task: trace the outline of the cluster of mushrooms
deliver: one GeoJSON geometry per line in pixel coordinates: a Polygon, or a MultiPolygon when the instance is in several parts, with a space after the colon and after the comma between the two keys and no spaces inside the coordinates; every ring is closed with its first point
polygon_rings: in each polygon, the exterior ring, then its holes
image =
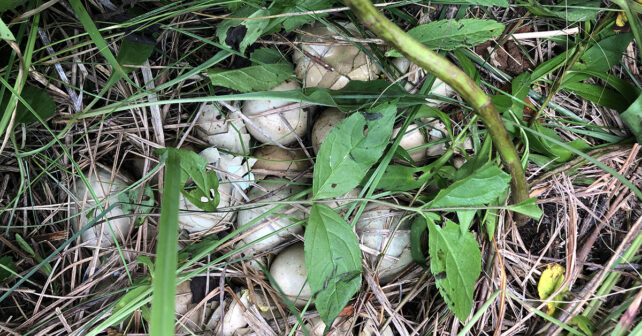
{"type": "MultiPolygon", "coordinates": [[[[250,207],[245,206],[239,211],[204,212],[181,195],[179,223],[181,229],[195,235],[231,228],[242,229],[233,248],[239,251],[237,260],[242,260],[246,271],[261,273],[266,268],[289,301],[299,308],[306,306],[313,294],[307,284],[304,252],[302,240],[307,209],[304,205],[294,202],[283,204],[273,202],[302,197],[312,171],[313,159],[329,132],[347,116],[334,107],[318,111],[285,101],[273,100],[256,100],[239,103],[224,103],[226,110],[209,103],[200,110],[195,130],[196,135],[211,146],[199,153],[215,170],[219,178],[220,208],[229,208],[248,203],[257,205],[250,207]],[[309,120],[313,113],[317,114],[309,135],[311,148],[306,146],[309,120]]],[[[303,28],[299,35],[300,47],[294,52],[295,74],[304,86],[340,89],[352,80],[375,80],[380,70],[362,50],[350,44],[327,43],[337,33],[320,23],[314,23],[303,28]]],[[[213,302],[195,309],[188,279],[177,287],[176,313],[187,328],[208,328],[224,336],[253,334],[252,325],[278,318],[276,301],[283,300],[276,291],[269,295],[263,290],[244,288],[227,300],[227,305],[216,307],[213,302]]],[[[381,284],[392,280],[412,263],[410,248],[410,222],[395,209],[369,204],[353,228],[359,239],[364,258],[376,272],[381,284]]],[[[445,124],[431,120],[429,127],[413,123],[402,136],[400,144],[418,164],[445,153],[445,145],[426,146],[446,136],[445,124]]],[[[117,205],[106,215],[111,225],[97,225],[83,232],[82,239],[84,245],[107,247],[115,243],[113,237],[123,238],[133,228],[130,220],[117,205]]],[[[106,170],[90,174],[90,184],[100,200],[120,191],[127,185],[124,179],[113,179],[106,170]]],[[[413,91],[423,73],[406,59],[396,58],[393,63],[407,79],[406,90],[413,91]]],[[[340,335],[374,335],[376,327],[372,321],[361,322],[358,334],[351,329],[354,321],[339,318],[336,323],[345,330],[340,335]]],[[[306,326],[312,335],[322,335],[326,325],[317,318],[311,318],[306,326]]],[[[82,208],[89,207],[93,198],[82,185],[76,192],[82,208]]],[[[287,80],[271,90],[276,91],[296,90],[302,87],[297,80],[287,80]]],[[[444,96],[453,95],[451,88],[437,80],[433,93],[444,96]]],[[[338,198],[331,206],[341,213],[349,202],[338,198]]],[[[81,211],[77,225],[81,228],[88,223],[87,214],[81,211]]],[[[343,24],[344,28],[359,37],[358,31],[350,24],[343,24]]],[[[356,189],[341,198],[357,198],[360,190],[356,189]]],[[[436,106],[439,102],[428,100],[427,104],[436,106]]],[[[400,136],[398,127],[392,135],[400,136]]],[[[392,335],[387,328],[383,335],[392,335]]],[[[105,207],[117,201],[109,200],[105,207]]]]}

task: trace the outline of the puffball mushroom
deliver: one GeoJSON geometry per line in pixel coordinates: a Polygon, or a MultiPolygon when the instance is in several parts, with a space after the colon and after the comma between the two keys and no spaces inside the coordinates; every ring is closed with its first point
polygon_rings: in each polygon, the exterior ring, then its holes
{"type": "MultiPolygon", "coordinates": [[[[252,169],[260,169],[281,172],[300,172],[306,170],[311,164],[302,149],[292,149],[288,150],[275,146],[264,146],[256,150],[253,155],[257,160],[252,169]]],[[[256,179],[263,179],[265,175],[254,174],[256,179]]]]}
{"type": "Polygon", "coordinates": [[[287,297],[290,300],[294,302],[296,306],[301,307],[305,305],[312,294],[311,290],[307,282],[307,272],[305,264],[304,244],[298,243],[283,250],[274,260],[270,269],[270,273],[279,287],[287,297]]]}
{"type": "MultiPolygon", "coordinates": [[[[333,329],[332,333],[333,335],[350,336],[354,335],[351,329],[352,323],[352,318],[347,320],[343,317],[339,317],[333,322],[332,327],[337,329],[333,329]]],[[[309,331],[311,336],[323,336],[325,329],[326,325],[320,317],[315,317],[310,319],[306,325],[309,331]]]]}
{"type": "MultiPolygon", "coordinates": [[[[221,153],[215,148],[211,147],[202,151],[199,155],[205,159],[208,164],[213,164],[222,170],[226,171],[239,177],[239,179],[232,178],[228,175],[223,174],[219,174],[219,185],[218,190],[220,197],[220,201],[218,207],[227,207],[232,205],[240,198],[238,189],[245,190],[250,186],[246,181],[253,178],[248,172],[256,160],[250,159],[244,162],[244,158],[240,156],[234,156],[229,154],[221,153]]],[[[208,230],[218,225],[232,223],[234,212],[205,212],[192,203],[181,194],[179,197],[179,208],[191,213],[182,212],[179,216],[179,227],[193,233],[208,230]]]]}
{"type": "MultiPolygon", "coordinates": [[[[93,218],[112,205],[119,202],[117,194],[125,189],[128,185],[123,178],[114,175],[102,168],[95,169],[97,170],[86,173],[89,188],[82,182],[77,183],[76,197],[78,202],[78,209],[71,207],[71,211],[72,215],[79,214],[77,221],[74,221],[76,230],[79,230],[87,225],[89,221],[88,217],[93,218]],[[95,193],[96,201],[90,191],[91,189],[95,193]],[[103,203],[99,206],[97,206],[96,200],[103,203]]],[[[81,241],[89,247],[98,246],[103,247],[108,247],[115,243],[115,236],[121,243],[129,232],[133,224],[132,218],[123,216],[125,214],[120,206],[116,205],[113,209],[106,213],[104,217],[99,219],[101,223],[92,226],[86,229],[81,235],[81,241]]]]}
{"type": "MultiPolygon", "coordinates": [[[[301,50],[296,50],[293,55],[293,61],[296,65],[294,74],[304,83],[304,87],[312,87],[329,88],[333,90],[341,89],[351,80],[358,80],[365,81],[375,79],[380,70],[363,51],[349,43],[338,44],[332,37],[339,34],[322,23],[317,21],[304,27],[298,38],[301,42],[310,42],[301,44],[301,50]],[[320,42],[325,44],[319,46],[320,42]]],[[[353,35],[359,36],[358,31],[352,23],[339,23],[353,35]]]]}
{"type": "MultiPolygon", "coordinates": [[[[249,231],[250,233],[242,239],[241,243],[246,244],[265,237],[268,237],[253,244],[244,254],[253,254],[254,251],[261,252],[274,247],[283,242],[292,238],[292,234],[297,234],[303,231],[302,225],[296,225],[285,230],[275,233],[277,231],[291,225],[294,220],[299,220],[303,219],[304,215],[300,210],[291,211],[292,207],[284,207],[275,212],[268,215],[257,221],[244,230],[244,234],[249,231]]],[[[265,191],[253,186],[249,191],[247,195],[251,200],[261,197],[286,185],[286,187],[280,190],[273,195],[261,201],[264,202],[284,200],[304,190],[303,186],[295,185],[285,179],[274,178],[269,180],[263,180],[257,183],[259,187],[264,188],[265,191]]],[[[244,209],[239,212],[237,218],[237,228],[240,228],[272,209],[278,206],[278,204],[272,204],[259,207],[244,209]]]]}
{"type": "Polygon", "coordinates": [[[206,104],[202,109],[200,116],[197,121],[195,130],[198,137],[207,142],[214,147],[232,152],[246,155],[249,154],[250,142],[251,137],[247,132],[243,119],[239,116],[239,112],[232,112],[228,114],[228,118],[224,117],[216,106],[212,104],[206,104]]]}
{"type": "Polygon", "coordinates": [[[223,319],[223,324],[221,332],[222,336],[230,336],[234,335],[236,331],[244,327],[248,324],[243,314],[244,310],[248,307],[249,301],[248,290],[246,289],[236,295],[239,297],[240,302],[234,299],[232,300],[226,313],[223,319]]]}
{"type": "Polygon", "coordinates": [[[356,231],[362,245],[366,247],[364,251],[373,268],[376,266],[380,255],[385,252],[378,269],[379,278],[380,282],[384,283],[390,281],[404,269],[413,262],[410,247],[410,220],[405,220],[400,223],[401,217],[401,213],[392,210],[387,208],[367,208],[365,212],[361,215],[355,226],[356,231]]]}
{"type": "MultiPolygon", "coordinates": [[[[257,100],[245,101],[242,108],[242,113],[251,120],[246,126],[250,134],[257,140],[262,143],[272,143],[273,140],[282,145],[288,145],[296,141],[296,136],[302,137],[307,132],[307,125],[308,113],[300,108],[296,108],[278,113],[271,113],[263,115],[265,112],[292,104],[292,102],[280,100],[268,99],[266,100],[257,100]]],[[[287,91],[300,89],[300,85],[293,80],[286,80],[269,91],[287,91]]]]}
{"type": "MultiPolygon", "coordinates": [[[[399,144],[402,148],[408,151],[410,156],[415,162],[420,163],[426,159],[427,155],[426,148],[421,148],[415,149],[415,148],[427,144],[424,134],[421,132],[421,128],[416,124],[414,123],[409,125],[399,144]],[[411,149],[415,150],[410,151],[411,149]]],[[[401,126],[393,131],[393,138],[396,138],[401,130],[401,126]]]]}
{"type": "Polygon", "coordinates": [[[321,145],[327,136],[334,127],[346,118],[346,114],[342,112],[336,108],[329,108],[323,111],[322,111],[319,117],[314,124],[311,135],[313,149],[316,155],[319,152],[321,145]]]}
{"type": "MultiPolygon", "coordinates": [[[[402,75],[409,74],[406,78],[408,82],[405,87],[406,90],[412,93],[411,91],[416,91],[415,86],[419,83],[421,78],[425,76],[426,72],[422,68],[405,58],[394,58],[391,62],[395,65],[402,75]]],[[[451,97],[456,94],[455,90],[438,78],[435,78],[430,93],[436,95],[446,97],[451,97]]],[[[427,99],[427,105],[436,108],[437,108],[444,102],[434,99],[427,99]]]]}
{"type": "MultiPolygon", "coordinates": [[[[177,319],[182,319],[184,315],[188,313],[197,306],[200,302],[193,302],[193,295],[191,289],[191,280],[187,280],[179,284],[176,289],[175,310],[175,314],[177,315],[177,319]]],[[[201,320],[204,308],[207,316],[213,309],[205,307],[209,304],[205,303],[204,305],[200,305],[197,309],[180,322],[187,328],[181,327],[181,332],[187,332],[187,330],[200,330],[203,324],[201,320]]],[[[218,303],[212,303],[215,305],[218,303]]]]}

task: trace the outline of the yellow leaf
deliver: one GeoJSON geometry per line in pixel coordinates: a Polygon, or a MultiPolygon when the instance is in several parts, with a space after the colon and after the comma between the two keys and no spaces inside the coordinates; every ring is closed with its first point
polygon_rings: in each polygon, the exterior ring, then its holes
{"type": "Polygon", "coordinates": [[[618,12],[616,19],[616,26],[621,27],[625,26],[628,20],[624,12],[618,12]]]}
{"type": "MultiPolygon", "coordinates": [[[[564,281],[565,277],[565,268],[558,264],[547,265],[547,269],[543,271],[538,284],[538,292],[541,300],[546,300],[560,288],[564,281]]],[[[547,314],[553,316],[555,310],[559,303],[562,299],[562,293],[559,293],[552,301],[547,304],[545,311],[547,314]]]]}

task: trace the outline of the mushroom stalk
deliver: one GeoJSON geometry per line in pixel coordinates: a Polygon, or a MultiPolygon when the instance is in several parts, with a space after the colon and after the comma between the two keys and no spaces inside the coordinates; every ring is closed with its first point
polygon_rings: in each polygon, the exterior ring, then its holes
{"type": "Polygon", "coordinates": [[[346,0],[346,4],[350,7],[355,14],[371,31],[401,52],[404,56],[425,70],[433,74],[456,90],[473,108],[485,125],[507,169],[511,175],[512,199],[514,203],[520,203],[528,198],[528,187],[519,156],[500,117],[496,108],[489,98],[473,80],[460,69],[445,58],[414,39],[376,9],[369,0],[346,0]]]}

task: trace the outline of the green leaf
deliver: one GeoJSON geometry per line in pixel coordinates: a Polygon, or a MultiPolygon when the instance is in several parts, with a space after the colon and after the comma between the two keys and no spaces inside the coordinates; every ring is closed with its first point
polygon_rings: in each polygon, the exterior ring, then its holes
{"type": "Polygon", "coordinates": [[[620,116],[622,120],[636,138],[638,143],[642,143],[642,93],[638,97],[620,116]]]}
{"type": "Polygon", "coordinates": [[[220,201],[220,195],[218,191],[219,180],[215,172],[206,170],[207,163],[206,160],[195,152],[187,150],[170,148],[163,148],[156,151],[163,156],[167,156],[170,150],[178,157],[180,164],[179,183],[182,188],[190,177],[197,187],[181,190],[183,196],[199,208],[205,211],[215,211],[220,201]]]}
{"type": "Polygon", "coordinates": [[[0,13],[1,13],[8,10],[18,8],[16,7],[20,6],[28,1],[25,0],[1,0],[0,3],[0,13]]]}
{"type": "Polygon", "coordinates": [[[243,20],[233,20],[231,19],[225,20],[217,26],[216,33],[220,43],[224,44],[226,43],[227,33],[230,28],[242,25],[246,27],[246,33],[239,45],[239,52],[244,53],[247,47],[251,45],[261,36],[268,26],[269,19],[253,19],[270,15],[270,12],[266,9],[262,8],[258,10],[250,6],[246,6],[241,8],[231,15],[230,18],[247,18],[243,20]]]}
{"type": "Polygon", "coordinates": [[[163,157],[166,163],[164,181],[161,205],[161,213],[158,225],[158,233],[155,266],[155,277],[152,284],[153,288],[150,331],[150,335],[174,335],[174,315],[176,288],[177,253],[178,233],[179,194],[181,190],[181,179],[177,178],[181,176],[180,153],[178,149],[166,148],[163,157]]]}
{"type": "Polygon", "coordinates": [[[411,254],[414,261],[425,269],[429,268],[426,262],[426,256],[424,253],[422,243],[422,238],[423,234],[427,231],[427,221],[433,222],[432,219],[421,216],[417,216],[413,221],[411,228],[411,254]]]}
{"type": "MultiPolygon", "coordinates": [[[[289,12],[305,12],[325,9],[332,8],[332,5],[337,1],[331,0],[300,0],[289,12]]],[[[328,15],[327,13],[319,13],[321,14],[309,15],[301,15],[291,16],[284,19],[282,24],[287,33],[288,32],[296,28],[305,24],[319,19],[328,15]]]]}
{"type": "Polygon", "coordinates": [[[555,7],[549,7],[541,5],[539,1],[529,0],[529,10],[538,16],[546,16],[561,19],[570,23],[582,21],[594,20],[600,10],[600,0],[560,0],[554,3],[555,7]]]}
{"type": "Polygon", "coordinates": [[[518,204],[508,206],[508,210],[514,211],[528,216],[534,219],[539,220],[543,214],[543,211],[537,206],[536,202],[536,198],[530,198],[523,201],[518,204]]]}
{"type": "Polygon", "coordinates": [[[433,223],[428,223],[429,235],[430,267],[441,295],[455,315],[461,321],[465,321],[472,310],[474,285],[481,272],[481,252],[473,234],[469,232],[462,232],[457,224],[447,219],[445,227],[441,228],[433,223]]]}
{"type": "MultiPolygon", "coordinates": [[[[56,108],[56,104],[46,91],[37,87],[26,85],[22,91],[21,96],[34,112],[43,120],[45,120],[53,116],[56,108]]],[[[16,124],[21,123],[27,123],[27,124],[38,121],[38,119],[28,107],[19,100],[16,114],[16,118],[15,120],[16,124]]],[[[0,104],[0,111],[5,111],[10,98],[12,100],[12,95],[5,94],[4,98],[0,104]]]]}
{"type": "Polygon", "coordinates": [[[430,205],[431,208],[454,207],[480,206],[491,202],[507,189],[511,176],[489,162],[464,179],[459,180],[455,182],[447,188],[440,191],[430,205]]]}
{"type": "Polygon", "coordinates": [[[326,325],[331,325],[333,321],[360,287],[362,266],[361,261],[361,252],[358,239],[349,224],[339,215],[327,206],[320,204],[313,204],[305,233],[305,257],[308,276],[308,282],[312,292],[315,296],[315,305],[322,319],[326,325]]]}
{"type": "MultiPolygon", "coordinates": [[[[0,17],[0,39],[2,40],[15,41],[15,37],[11,31],[6,25],[0,17]]],[[[0,5],[1,8],[3,6],[1,5],[0,5]]]]}
{"type": "Polygon", "coordinates": [[[138,226],[143,223],[147,216],[140,216],[140,214],[147,214],[151,212],[154,206],[154,193],[149,185],[145,185],[138,188],[132,189],[118,195],[118,199],[122,210],[125,214],[133,214],[135,213],[139,215],[137,218],[135,225],[138,226]],[[138,203],[138,198],[142,187],[143,194],[140,203],[138,203]]]}
{"type": "MultiPolygon", "coordinates": [[[[587,335],[592,336],[593,334],[592,329],[593,331],[594,326],[592,322],[585,316],[581,315],[577,315],[570,320],[568,324],[572,326],[575,325],[587,335]]],[[[632,333],[633,336],[636,333],[632,333]]]]}
{"type": "MultiPolygon", "coordinates": [[[[118,299],[118,300],[114,306],[112,313],[114,315],[134,301],[138,301],[142,298],[138,297],[151,287],[150,285],[142,285],[132,289],[118,299]]],[[[172,318],[173,321],[173,315],[172,318]]]]}
{"type": "Polygon", "coordinates": [[[505,7],[503,8],[509,7],[509,5],[508,0],[463,0],[466,2],[472,5],[486,6],[490,6],[505,7]]]}
{"type": "MultiPolygon", "coordinates": [[[[43,261],[43,258],[34,250],[32,248],[23,238],[20,234],[16,233],[15,238],[18,244],[23,250],[29,254],[39,263],[43,261]]],[[[43,265],[43,269],[42,269],[45,274],[50,275],[52,271],[52,266],[48,263],[43,265]]]]}
{"type": "Polygon", "coordinates": [[[418,188],[428,181],[434,173],[432,171],[434,165],[432,164],[426,166],[417,168],[413,167],[394,165],[390,165],[387,167],[378,184],[376,189],[381,189],[389,191],[406,191],[418,188]]]}
{"type": "Polygon", "coordinates": [[[121,43],[119,51],[116,59],[123,68],[124,72],[128,73],[133,71],[137,69],[134,67],[128,67],[124,65],[136,66],[141,65],[150,57],[154,49],[154,44],[141,43],[129,40],[128,38],[124,38],[121,43]]]}
{"type": "Polygon", "coordinates": [[[150,275],[153,279],[154,275],[154,265],[152,261],[149,256],[143,255],[139,255],[136,260],[137,263],[143,264],[147,266],[149,270],[150,274],[150,275]]]}
{"type": "Polygon", "coordinates": [[[585,51],[582,55],[579,61],[572,69],[577,71],[584,70],[599,72],[605,72],[607,71],[620,62],[622,55],[634,37],[631,33],[625,33],[623,34],[617,34],[604,38],[585,51]]]}
{"type": "Polygon", "coordinates": [[[251,53],[250,60],[254,63],[259,64],[271,64],[284,63],[288,63],[281,53],[275,49],[271,48],[259,48],[251,53]]]}
{"type": "Polygon", "coordinates": [[[313,193],[314,199],[330,198],[342,195],[356,187],[366,174],[372,165],[378,161],[387,145],[391,135],[397,108],[397,100],[378,105],[366,113],[355,113],[334,127],[323,143],[318,154],[314,169],[313,180],[313,193]],[[367,126],[367,134],[363,133],[367,126]]]}
{"type": "Polygon", "coordinates": [[[568,82],[561,88],[572,92],[583,98],[602,106],[620,111],[624,111],[626,109],[627,99],[617,92],[601,85],[597,85],[585,83],[568,82]]]}
{"type": "Polygon", "coordinates": [[[225,87],[242,92],[246,92],[268,90],[276,86],[292,76],[293,71],[292,66],[288,63],[280,63],[276,64],[271,64],[257,65],[239,69],[227,70],[216,68],[207,70],[207,72],[213,85],[225,87]]]}
{"type": "MultiPolygon", "coordinates": [[[[490,39],[498,37],[503,32],[505,27],[503,24],[493,20],[473,19],[464,19],[460,20],[440,20],[417,26],[408,31],[408,34],[431,49],[436,49],[450,51],[462,47],[471,47],[482,43],[490,39]]],[[[391,57],[402,57],[401,53],[395,50],[391,50],[385,54],[391,57]]]]}
{"type": "Polygon", "coordinates": [[[16,266],[11,257],[9,256],[5,256],[1,258],[0,259],[0,282],[4,281],[10,278],[16,274],[16,266]]]}

